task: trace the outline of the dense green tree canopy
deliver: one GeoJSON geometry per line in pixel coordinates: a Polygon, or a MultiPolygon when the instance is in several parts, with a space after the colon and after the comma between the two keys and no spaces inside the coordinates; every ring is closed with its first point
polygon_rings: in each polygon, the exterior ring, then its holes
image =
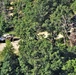
{"type": "Polygon", "coordinates": [[[14,32],[14,34],[20,37],[19,48],[19,52],[18,56],[13,52],[14,48],[13,47],[9,41],[7,41],[6,46],[1,54],[2,56],[3,54],[4,58],[0,63],[0,74],[3,75],[75,75],[76,73],[76,52],[76,47],[70,47],[69,44],[68,31],[70,31],[71,27],[70,25],[75,23],[75,18],[72,22],[72,18],[75,14],[76,10],[76,0],[16,0],[12,1],[10,0],[6,0],[2,1],[2,0],[0,2],[1,9],[0,7],[0,36],[5,33],[12,31],[14,32]],[[48,35],[50,35],[46,38],[44,38],[45,34],[42,34],[43,37],[41,38],[40,39],[38,33],[42,33],[40,32],[47,32],[48,35]],[[59,35],[57,34],[62,34],[64,37],[58,41],[56,38],[59,35]]]}

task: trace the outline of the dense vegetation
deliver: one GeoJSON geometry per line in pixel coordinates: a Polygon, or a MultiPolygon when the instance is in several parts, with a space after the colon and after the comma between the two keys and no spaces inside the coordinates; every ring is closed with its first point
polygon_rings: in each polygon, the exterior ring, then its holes
{"type": "Polygon", "coordinates": [[[20,39],[19,46],[20,44],[19,50],[19,54],[17,55],[13,53],[14,49],[9,40],[6,41],[6,46],[2,52],[1,51],[0,56],[2,56],[3,60],[0,60],[0,75],[76,75],[76,46],[74,46],[70,47],[68,36],[67,34],[70,29],[70,24],[75,23],[76,23],[76,19],[72,18],[76,13],[76,0],[4,0],[0,1],[1,8],[0,9],[0,36],[5,33],[8,33],[12,31],[14,34],[20,37],[20,39]],[[44,38],[44,36],[39,37],[38,34],[40,32],[45,32],[46,30],[49,34],[50,35],[46,38],[44,38]],[[55,39],[59,33],[63,34],[64,38],[62,39],[55,40],[57,39],[55,39]]]}

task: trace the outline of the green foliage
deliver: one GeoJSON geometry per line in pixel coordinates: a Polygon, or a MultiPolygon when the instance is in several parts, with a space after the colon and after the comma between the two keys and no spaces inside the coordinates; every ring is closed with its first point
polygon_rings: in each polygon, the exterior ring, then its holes
{"type": "Polygon", "coordinates": [[[6,47],[2,50],[4,51],[0,52],[0,61],[3,61],[6,56],[5,56],[8,52],[13,53],[14,49],[10,41],[8,40],[6,40],[6,47]]]}
{"type": "Polygon", "coordinates": [[[75,75],[76,73],[76,59],[71,59],[73,60],[68,60],[64,66],[63,64],[62,70],[66,71],[65,72],[65,74],[70,75],[75,75]]]}
{"type": "Polygon", "coordinates": [[[13,51],[14,49],[9,40],[6,41],[6,46],[1,54],[0,54],[2,58],[2,62],[0,66],[0,74],[3,75],[75,75],[76,71],[76,58],[75,60],[76,54],[76,47],[70,47],[65,44],[64,46],[64,39],[55,40],[55,39],[59,33],[62,33],[66,39],[66,41],[68,41],[66,37],[67,37],[65,30],[66,29],[68,33],[69,28],[68,26],[71,22],[70,20],[74,13],[72,12],[75,12],[76,2],[75,0],[39,0],[22,0],[14,1],[13,5],[10,4],[11,1],[10,0],[6,0],[4,1],[5,7],[6,9],[10,7],[11,7],[15,8],[11,12],[15,14],[9,18],[9,16],[7,20],[4,18],[9,14],[3,13],[1,11],[0,18],[0,37],[3,33],[7,33],[7,31],[10,31],[10,27],[13,27],[17,36],[18,36],[21,38],[19,50],[19,57],[14,54],[13,51]],[[50,36],[48,38],[44,39],[38,39],[37,37],[39,32],[42,32],[45,31],[49,32],[50,36]]]}
{"type": "Polygon", "coordinates": [[[27,42],[26,40],[26,43],[24,42],[21,43],[20,52],[19,60],[22,72],[24,73],[24,75],[28,74],[31,75],[36,75],[34,74],[39,75],[53,75],[54,73],[54,72],[58,74],[60,74],[58,72],[60,69],[62,64],[62,60],[63,60],[61,56],[60,57],[60,53],[58,47],[56,47],[53,49],[51,44],[48,40],[44,39],[45,40],[38,40],[40,41],[32,40],[31,40],[27,42]],[[27,45],[24,45],[25,44],[27,45]]]}
{"type": "Polygon", "coordinates": [[[63,1],[65,0],[59,0],[61,4],[69,6],[72,2],[76,1],[74,0],[69,0],[63,1]]]}
{"type": "Polygon", "coordinates": [[[76,0],[71,4],[71,8],[73,11],[75,15],[76,13],[76,0]]]}
{"type": "Polygon", "coordinates": [[[18,56],[16,56],[13,52],[14,49],[13,48],[10,42],[7,40],[6,42],[6,46],[3,51],[4,58],[3,63],[1,67],[1,71],[0,69],[1,73],[1,75],[21,75],[20,68],[18,60],[18,56]]]}

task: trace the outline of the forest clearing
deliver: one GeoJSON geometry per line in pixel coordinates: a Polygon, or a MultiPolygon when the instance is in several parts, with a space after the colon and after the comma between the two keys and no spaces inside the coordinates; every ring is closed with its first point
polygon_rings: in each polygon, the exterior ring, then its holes
{"type": "MultiPolygon", "coordinates": [[[[12,42],[11,43],[15,50],[15,53],[18,53],[19,44],[18,46],[19,40],[17,40],[12,42]]],[[[4,47],[6,47],[6,43],[0,43],[0,51],[3,51],[4,47]]]]}

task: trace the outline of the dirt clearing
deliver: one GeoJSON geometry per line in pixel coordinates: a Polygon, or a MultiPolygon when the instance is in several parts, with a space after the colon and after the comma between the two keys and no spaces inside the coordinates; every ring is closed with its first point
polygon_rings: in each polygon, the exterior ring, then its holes
{"type": "MultiPolygon", "coordinates": [[[[18,53],[19,44],[18,46],[19,40],[17,40],[10,43],[13,45],[13,46],[15,50],[15,53],[18,53]]],[[[6,48],[6,43],[0,43],[0,50],[1,52],[4,48],[5,46],[6,48]]]]}

